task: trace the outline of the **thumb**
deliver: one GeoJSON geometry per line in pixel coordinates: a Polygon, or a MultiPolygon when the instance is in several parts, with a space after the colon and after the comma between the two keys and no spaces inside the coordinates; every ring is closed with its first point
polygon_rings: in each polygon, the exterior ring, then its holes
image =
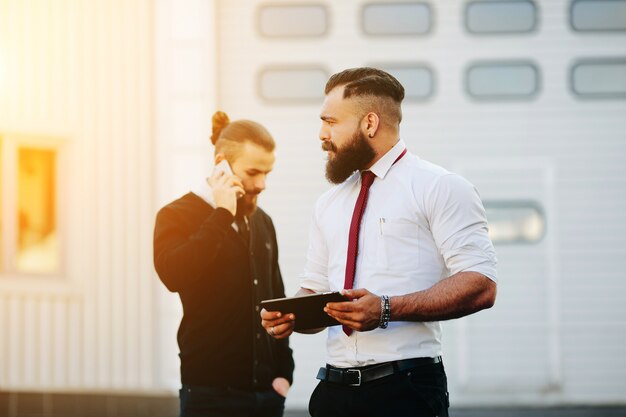
{"type": "Polygon", "coordinates": [[[342,290],[342,295],[343,295],[350,299],[358,299],[370,293],[369,292],[369,291],[365,289],[346,289],[342,290]]]}

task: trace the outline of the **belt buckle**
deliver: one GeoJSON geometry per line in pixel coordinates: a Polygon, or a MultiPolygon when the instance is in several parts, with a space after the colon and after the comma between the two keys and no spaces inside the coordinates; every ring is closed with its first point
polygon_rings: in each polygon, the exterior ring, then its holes
{"type": "Polygon", "coordinates": [[[354,384],[347,384],[350,386],[360,386],[362,382],[362,377],[361,370],[357,369],[349,369],[345,372],[348,373],[356,373],[358,376],[358,382],[354,384]]]}

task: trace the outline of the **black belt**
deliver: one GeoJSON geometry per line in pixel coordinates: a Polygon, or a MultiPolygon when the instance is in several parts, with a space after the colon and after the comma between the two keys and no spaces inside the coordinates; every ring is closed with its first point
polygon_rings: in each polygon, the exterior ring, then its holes
{"type": "Polygon", "coordinates": [[[372,381],[424,365],[440,363],[442,360],[440,356],[432,358],[427,357],[393,361],[389,362],[357,368],[339,368],[328,365],[320,369],[317,375],[317,379],[324,381],[329,382],[352,386],[359,386],[365,383],[372,381]]]}

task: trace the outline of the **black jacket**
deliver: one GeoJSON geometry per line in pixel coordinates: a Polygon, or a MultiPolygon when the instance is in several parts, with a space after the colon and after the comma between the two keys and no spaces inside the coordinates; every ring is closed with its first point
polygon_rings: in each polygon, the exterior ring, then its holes
{"type": "Polygon", "coordinates": [[[157,215],[154,236],[154,264],[159,277],[169,290],[179,293],[183,308],[183,318],[178,331],[182,384],[218,387],[234,387],[253,390],[270,389],[273,378],[281,376],[292,382],[294,364],[288,340],[275,341],[261,326],[258,305],[261,300],[284,296],[284,288],[278,262],[278,252],[274,226],[269,216],[259,208],[250,218],[250,246],[232,227],[233,215],[223,208],[215,209],[195,194],[189,193],[161,209],[157,215]]]}

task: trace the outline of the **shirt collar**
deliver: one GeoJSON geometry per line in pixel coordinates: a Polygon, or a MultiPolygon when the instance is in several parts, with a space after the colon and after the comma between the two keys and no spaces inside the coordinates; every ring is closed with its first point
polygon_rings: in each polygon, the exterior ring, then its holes
{"type": "Polygon", "coordinates": [[[373,172],[378,178],[383,179],[386,175],[396,160],[400,155],[406,148],[406,146],[403,140],[399,139],[397,143],[384,155],[375,163],[371,166],[369,170],[373,172]]]}
{"type": "Polygon", "coordinates": [[[192,192],[202,199],[208,204],[215,208],[216,206],[215,201],[213,195],[212,189],[208,183],[207,179],[204,179],[195,186],[192,190],[192,192]]]}
{"type": "MultiPolygon", "coordinates": [[[[191,191],[203,200],[208,204],[214,208],[216,207],[215,201],[213,196],[213,192],[211,187],[208,183],[208,177],[206,179],[196,185],[191,191]]],[[[238,231],[238,226],[234,220],[231,227],[238,231]]],[[[249,225],[249,220],[246,215],[244,218],[246,225],[249,225]]]]}

